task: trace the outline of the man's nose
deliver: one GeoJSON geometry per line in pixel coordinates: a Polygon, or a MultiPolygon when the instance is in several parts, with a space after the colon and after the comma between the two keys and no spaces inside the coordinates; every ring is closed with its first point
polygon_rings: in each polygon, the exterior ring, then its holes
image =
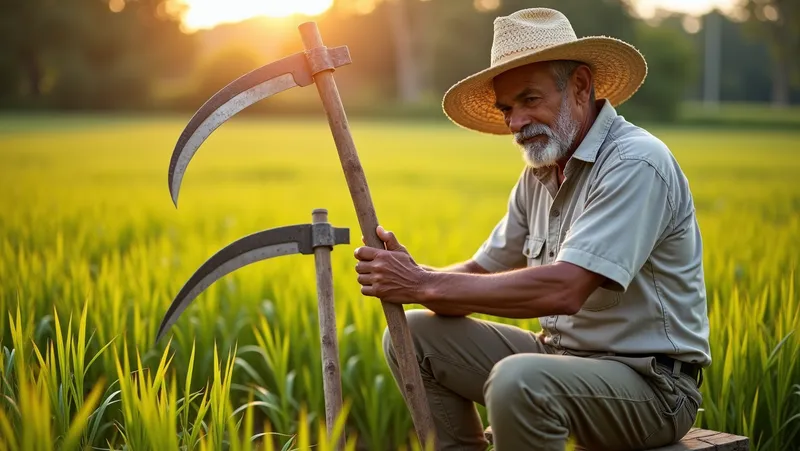
{"type": "Polygon", "coordinates": [[[524,127],[531,123],[530,119],[526,115],[520,114],[512,114],[509,119],[509,127],[512,133],[517,133],[521,131],[524,127]]]}

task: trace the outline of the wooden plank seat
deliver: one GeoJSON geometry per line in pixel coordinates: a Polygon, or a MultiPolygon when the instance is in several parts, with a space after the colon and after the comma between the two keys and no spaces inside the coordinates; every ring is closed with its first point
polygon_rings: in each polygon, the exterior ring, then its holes
{"type": "MultiPolygon", "coordinates": [[[[688,450],[723,451],[749,451],[749,440],[747,437],[709,430],[694,428],[693,427],[679,443],[665,447],[657,448],[656,451],[684,451],[688,450]]],[[[493,437],[491,427],[485,429],[485,436],[490,443],[493,443],[493,437]]],[[[576,450],[586,450],[586,448],[577,447],[576,450]]]]}

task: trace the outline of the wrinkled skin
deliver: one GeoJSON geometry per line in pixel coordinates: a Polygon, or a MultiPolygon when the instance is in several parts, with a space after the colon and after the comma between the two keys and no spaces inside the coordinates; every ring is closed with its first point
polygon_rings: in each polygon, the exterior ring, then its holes
{"type": "MultiPolygon", "coordinates": [[[[380,299],[386,302],[420,304],[440,314],[459,316],[479,312],[511,317],[533,317],[554,314],[569,314],[579,308],[583,301],[602,281],[598,275],[566,263],[555,264],[545,269],[539,268],[537,280],[532,280],[524,270],[494,278],[474,279],[487,276],[486,271],[471,260],[438,270],[418,265],[393,234],[379,227],[377,232],[387,249],[360,247],[355,251],[357,273],[362,294],[380,299]],[[472,307],[462,307],[445,298],[447,293],[474,292],[476,287],[491,293],[473,301],[472,307]],[[527,305],[520,305],[520,287],[526,287],[528,293],[541,291],[559,296],[558,307],[552,299],[531,299],[527,305]],[[471,278],[451,277],[457,273],[471,278]],[[538,284],[535,291],[528,284],[538,284]],[[574,298],[574,302],[562,301],[574,298]]],[[[592,75],[587,66],[579,66],[573,71],[562,91],[548,63],[537,63],[514,69],[499,76],[494,80],[497,108],[501,111],[517,145],[522,149],[525,162],[532,167],[556,167],[559,183],[563,180],[563,167],[590,128],[598,112],[597,103],[593,102],[592,75]]]]}
{"type": "Polygon", "coordinates": [[[553,166],[560,162],[564,163],[577,144],[576,137],[585,135],[593,118],[594,107],[589,100],[588,94],[592,81],[591,73],[587,67],[581,66],[575,70],[565,90],[559,91],[557,81],[547,63],[538,63],[511,70],[496,77],[493,82],[496,98],[496,108],[503,113],[506,124],[514,135],[514,142],[523,150],[525,162],[533,167],[553,166]]]}

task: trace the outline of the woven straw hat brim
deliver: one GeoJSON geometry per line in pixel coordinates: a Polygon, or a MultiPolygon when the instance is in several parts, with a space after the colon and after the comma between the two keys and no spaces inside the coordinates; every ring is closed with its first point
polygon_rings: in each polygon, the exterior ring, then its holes
{"type": "Polygon", "coordinates": [[[552,60],[567,60],[580,61],[589,65],[593,72],[596,99],[606,98],[615,108],[628,100],[641,86],[647,74],[647,66],[644,57],[631,45],[615,38],[601,36],[583,37],[567,43],[520,53],[510,60],[479,72],[458,82],[447,91],[443,100],[443,110],[451,121],[464,128],[490,134],[503,135],[511,133],[504,121],[503,114],[495,108],[495,96],[491,79],[502,73],[514,68],[533,63],[552,60]]]}

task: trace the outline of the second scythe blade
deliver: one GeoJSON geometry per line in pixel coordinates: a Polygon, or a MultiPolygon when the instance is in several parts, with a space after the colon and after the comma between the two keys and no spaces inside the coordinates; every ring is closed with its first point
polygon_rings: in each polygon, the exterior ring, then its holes
{"type": "MultiPolygon", "coordinates": [[[[191,119],[179,137],[170,160],[168,179],[169,189],[174,205],[176,206],[181,183],[186,169],[193,156],[211,133],[236,114],[257,102],[294,87],[303,87],[314,83],[313,75],[305,52],[299,52],[254,70],[233,81],[207,100],[191,119]]],[[[329,56],[334,67],[342,66],[352,62],[347,47],[343,46],[330,49],[329,56]]]]}
{"type": "Polygon", "coordinates": [[[349,243],[349,230],[345,228],[335,228],[327,224],[301,224],[270,229],[246,236],[230,244],[216,253],[199,268],[184,285],[171,304],[164,317],[158,331],[156,341],[160,340],[164,334],[177,320],[181,314],[198,295],[219,279],[236,270],[250,264],[278,256],[296,254],[313,254],[315,245],[332,245],[349,243]]]}

